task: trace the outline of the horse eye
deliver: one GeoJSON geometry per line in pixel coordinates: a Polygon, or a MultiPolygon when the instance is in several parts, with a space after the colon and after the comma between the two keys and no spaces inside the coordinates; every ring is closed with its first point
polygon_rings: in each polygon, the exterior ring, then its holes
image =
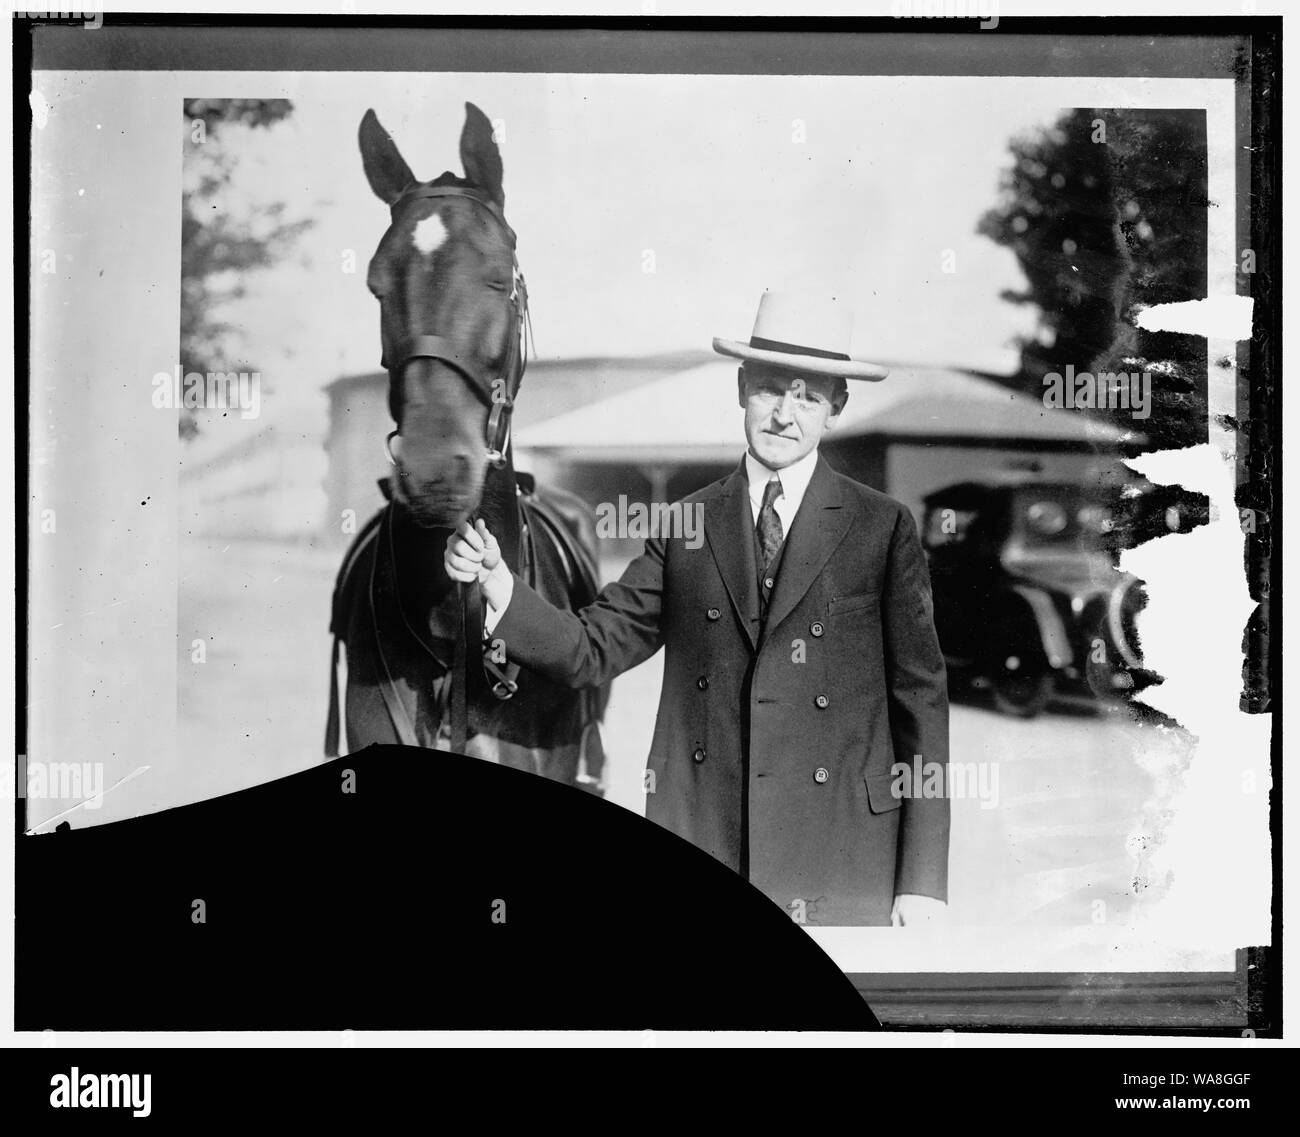
{"type": "Polygon", "coordinates": [[[488,281],[488,286],[491,290],[505,292],[509,286],[508,282],[496,280],[488,281]]]}

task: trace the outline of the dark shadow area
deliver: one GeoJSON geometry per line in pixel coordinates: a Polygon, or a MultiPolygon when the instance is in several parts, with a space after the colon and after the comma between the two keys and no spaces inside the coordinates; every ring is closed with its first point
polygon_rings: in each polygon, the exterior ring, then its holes
{"type": "Polygon", "coordinates": [[[850,982],[802,929],[747,882],[694,846],[622,808],[534,775],[458,755],[395,747],[372,748],[258,788],[128,821],[19,839],[16,857],[15,1019],[20,1030],[446,1029],[617,1028],[871,1030],[878,1024],[850,982]]]}

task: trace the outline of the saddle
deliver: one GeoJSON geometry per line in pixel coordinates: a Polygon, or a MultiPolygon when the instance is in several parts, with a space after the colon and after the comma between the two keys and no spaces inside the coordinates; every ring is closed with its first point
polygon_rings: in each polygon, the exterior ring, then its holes
{"type": "MultiPolygon", "coordinates": [[[[536,751],[576,745],[590,783],[596,780],[605,761],[598,728],[608,700],[608,689],[580,691],[559,688],[536,674],[527,675],[521,689],[519,665],[502,658],[489,640],[476,651],[469,646],[482,630],[478,589],[465,589],[464,631],[458,621],[418,632],[399,615],[391,538],[394,505],[388,479],[379,480],[387,503],[359,532],[342,563],[333,591],[330,628],[333,642],[325,754],[333,758],[340,753],[340,644],[348,643],[349,685],[354,682],[354,667],[364,672],[381,699],[391,740],[409,746],[458,749],[475,734],[491,735],[493,745],[536,751]]],[[[578,497],[553,488],[539,492],[531,475],[515,473],[516,493],[521,525],[521,563],[514,569],[530,586],[537,587],[542,559],[552,568],[548,579],[562,581],[566,595],[550,597],[576,611],[594,599],[599,589],[593,525],[588,507],[578,497]]]]}

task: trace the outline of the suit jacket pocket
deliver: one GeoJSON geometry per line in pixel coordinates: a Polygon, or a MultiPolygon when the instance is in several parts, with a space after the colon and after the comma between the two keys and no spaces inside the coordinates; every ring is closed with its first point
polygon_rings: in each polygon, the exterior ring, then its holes
{"type": "Polygon", "coordinates": [[[873,814],[880,814],[900,809],[902,805],[902,798],[893,794],[892,787],[895,780],[893,775],[887,773],[864,776],[870,809],[873,814]]]}
{"type": "Polygon", "coordinates": [[[877,590],[857,594],[850,596],[831,599],[828,605],[828,615],[832,616],[841,615],[869,608],[878,604],[881,591],[877,590]]]}

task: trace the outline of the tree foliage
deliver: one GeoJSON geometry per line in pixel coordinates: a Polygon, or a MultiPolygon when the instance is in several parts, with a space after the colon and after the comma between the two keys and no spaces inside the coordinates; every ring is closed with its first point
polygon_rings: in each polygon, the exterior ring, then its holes
{"type": "Polygon", "coordinates": [[[1148,370],[1152,372],[1153,408],[1151,419],[1134,424],[1123,410],[1110,415],[1143,432],[1157,445],[1188,445],[1205,433],[1205,345],[1199,337],[1141,331],[1132,324],[1137,311],[1153,304],[1201,299],[1206,295],[1207,223],[1207,165],[1205,119],[1201,111],[1077,109],[1064,113],[1050,129],[1011,142],[1012,165],[1003,175],[1000,202],[983,216],[978,231],[1015,253],[1027,281],[1024,291],[1003,294],[1011,303],[1035,305],[1041,316],[1036,334],[1022,340],[1019,386],[1040,394],[1043,376],[1072,364],[1077,371],[1148,370]]]}
{"type": "MultiPolygon", "coordinates": [[[[188,99],[184,101],[185,157],[186,172],[182,196],[180,365],[185,373],[256,369],[248,361],[236,358],[243,341],[240,330],[222,317],[223,308],[246,295],[250,273],[271,267],[289,252],[298,236],[313,223],[308,219],[287,219],[285,202],[254,203],[236,211],[227,207],[227,191],[237,182],[240,134],[254,130],[269,130],[292,114],[292,102],[282,99],[188,99]]],[[[196,411],[180,410],[181,437],[194,438],[200,426],[196,411]]]]}

